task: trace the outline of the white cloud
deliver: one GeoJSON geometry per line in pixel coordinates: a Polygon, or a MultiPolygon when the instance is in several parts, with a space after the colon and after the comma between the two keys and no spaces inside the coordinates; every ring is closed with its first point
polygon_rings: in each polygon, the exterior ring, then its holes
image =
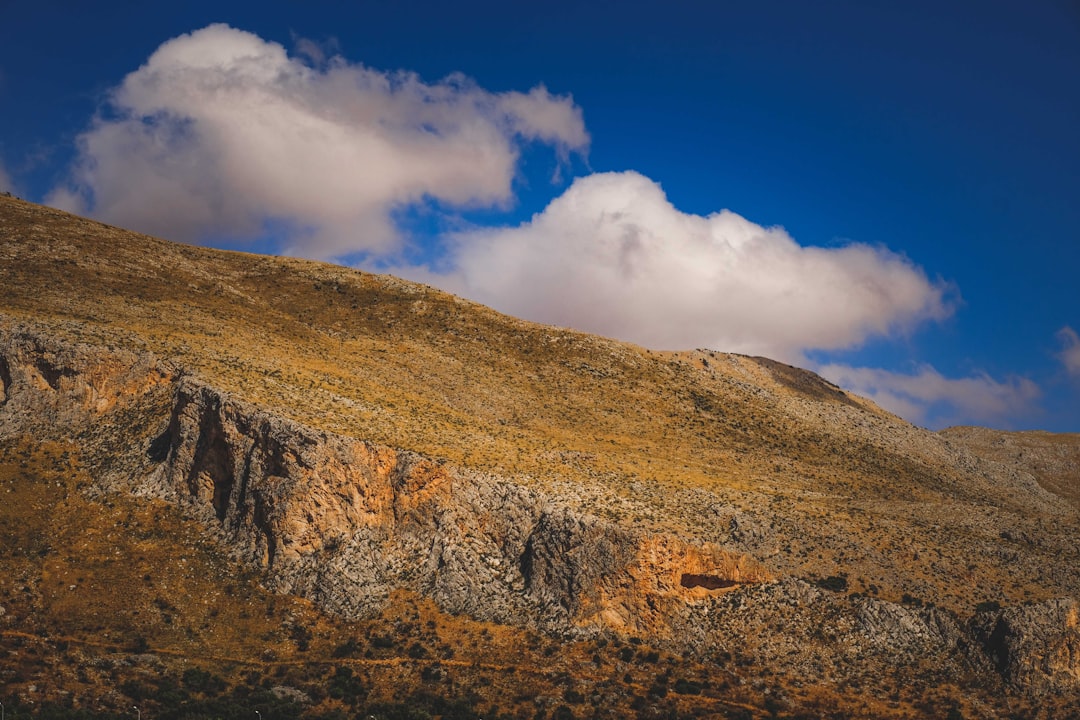
{"type": "Polygon", "coordinates": [[[1063,363],[1069,375],[1076,378],[1080,378],[1080,337],[1075,330],[1068,326],[1064,326],[1056,335],[1061,344],[1062,349],[1058,356],[1063,363]]]}
{"type": "MultiPolygon", "coordinates": [[[[50,202],[116,223],[171,238],[192,240],[209,235],[256,235],[268,222],[284,226],[294,246],[285,250],[325,259],[359,251],[390,252],[400,241],[389,215],[393,210],[430,197],[454,206],[488,206],[509,203],[521,142],[536,140],[553,145],[560,156],[587,149],[589,141],[580,110],[568,96],[553,96],[542,86],[527,92],[492,93],[459,75],[429,85],[409,72],[383,73],[333,57],[316,69],[288,55],[282,46],[225,25],[214,25],[168,41],[111,93],[109,105],[78,140],[79,156],[70,183],[53,191],[50,202]]],[[[317,46],[306,42],[300,48],[309,60],[317,46]]]]}
{"type": "Polygon", "coordinates": [[[396,270],[445,287],[514,315],[624,339],[657,348],[707,347],[798,361],[805,350],[848,348],[870,337],[900,331],[923,320],[941,318],[951,311],[943,284],[932,282],[913,263],[884,249],[857,244],[831,249],[799,246],[782,228],[764,228],[726,210],[706,217],[683,213],[673,207],[657,184],[637,172],[601,174],[581,178],[529,222],[514,228],[483,229],[457,234],[447,260],[448,272],[442,275],[396,270]]]}
{"type": "Polygon", "coordinates": [[[1033,412],[1042,392],[1030,379],[1014,377],[1002,382],[982,373],[962,378],[947,378],[930,366],[921,366],[915,373],[907,374],[871,368],[860,368],[831,363],[817,368],[818,373],[838,385],[871,399],[882,407],[914,423],[938,426],[961,423],[993,423],[1008,422],[1033,412]]]}

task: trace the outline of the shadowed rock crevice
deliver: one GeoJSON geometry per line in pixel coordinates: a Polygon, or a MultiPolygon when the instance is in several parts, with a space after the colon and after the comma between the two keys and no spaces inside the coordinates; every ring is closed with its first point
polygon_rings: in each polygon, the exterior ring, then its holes
{"type": "Polygon", "coordinates": [[[223,522],[229,510],[230,500],[235,479],[235,466],[232,449],[225,437],[219,414],[213,411],[203,415],[194,453],[195,462],[191,465],[187,478],[187,486],[191,495],[203,501],[209,501],[218,520],[223,522]]]}
{"type": "Polygon", "coordinates": [[[150,462],[155,463],[160,463],[165,462],[171,449],[172,440],[172,436],[168,429],[157,436],[150,442],[147,451],[147,457],[150,462]]]}
{"type": "Polygon", "coordinates": [[[255,558],[258,564],[265,569],[272,569],[277,555],[278,543],[270,521],[269,505],[264,494],[257,490],[253,493],[252,512],[252,521],[256,534],[254,538],[255,558]]]}
{"type": "Polygon", "coordinates": [[[1009,625],[1002,617],[993,624],[992,629],[986,637],[984,643],[985,650],[999,672],[1003,674],[1007,672],[1011,664],[1010,651],[1010,646],[1008,641],[1009,625]]]}
{"type": "Polygon", "coordinates": [[[34,364],[34,366],[40,376],[54,392],[59,392],[61,389],[61,383],[66,378],[70,379],[77,377],[78,373],[74,369],[58,366],[54,364],[43,357],[39,357],[34,364]]]}
{"type": "Polygon", "coordinates": [[[680,585],[685,588],[703,588],[707,590],[712,590],[735,587],[739,584],[736,581],[712,575],[685,573],[680,577],[680,585]]]}
{"type": "Polygon", "coordinates": [[[1008,684],[1038,696],[1052,693],[1075,692],[1080,680],[1080,606],[1075,599],[1059,599],[977,614],[971,621],[972,629],[997,671],[1008,684]]]}
{"type": "Polygon", "coordinates": [[[3,406],[8,400],[9,389],[12,383],[10,367],[6,358],[0,355],[0,406],[3,406]]]}

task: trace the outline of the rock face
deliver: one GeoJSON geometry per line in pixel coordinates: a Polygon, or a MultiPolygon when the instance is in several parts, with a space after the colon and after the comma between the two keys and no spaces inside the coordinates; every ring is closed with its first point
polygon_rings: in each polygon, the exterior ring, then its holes
{"type": "MultiPolygon", "coordinates": [[[[25,433],[79,436],[90,456],[100,457],[98,487],[164,498],[201,520],[232,554],[261,571],[268,587],[308,598],[330,611],[351,619],[374,614],[395,588],[409,588],[435,600],[447,611],[574,636],[607,632],[644,636],[696,653],[736,647],[807,678],[870,678],[881,664],[923,664],[944,677],[961,672],[1035,694],[1076,692],[1080,686],[1080,639],[1076,601],[1066,599],[978,615],[966,624],[945,611],[820,590],[794,577],[779,578],[756,558],[727,546],[644,529],[589,514],[574,497],[453,465],[423,455],[311,428],[258,407],[146,355],[54,341],[36,330],[10,326],[0,332],[0,436],[25,433]]],[[[732,533],[753,530],[753,523],[734,509],[730,514],[732,533]]]]}
{"type": "Polygon", "coordinates": [[[1011,608],[977,617],[972,623],[984,647],[998,670],[1010,685],[1023,688],[1036,695],[1051,693],[1074,693],[1080,685],[1080,629],[1078,625],[1078,603],[1072,599],[1063,599],[1011,608]]]}
{"type": "Polygon", "coordinates": [[[81,425],[113,409],[118,403],[144,395],[154,388],[170,382],[175,372],[151,356],[119,350],[108,351],[88,345],[75,345],[57,342],[42,334],[17,330],[4,332],[0,329],[0,413],[7,433],[19,430],[25,432],[48,431],[81,425]]]}
{"type": "Polygon", "coordinates": [[[54,433],[74,429],[91,438],[111,410],[132,410],[150,394],[172,393],[165,429],[138,446],[107,449],[128,459],[113,464],[101,479],[106,486],[164,498],[182,506],[216,532],[235,555],[264,571],[267,584],[275,590],[303,595],[342,617],[363,617],[379,610],[393,588],[408,587],[431,597],[448,610],[500,622],[530,623],[552,630],[590,633],[606,628],[638,634],[668,636],[670,617],[680,606],[741,585],[770,580],[767,570],[747,555],[629,529],[571,509],[565,499],[528,489],[507,479],[457,468],[418,454],[318,431],[266,412],[158,363],[153,357],[54,343],[27,330],[0,335],[0,371],[3,377],[2,432],[54,433]]]}
{"type": "Polygon", "coordinates": [[[750,557],[633,531],[569,509],[558,497],[542,495],[502,478],[458,469],[420,455],[313,430],[269,414],[187,378],[178,384],[167,429],[151,442],[150,460],[157,463],[138,485],[139,490],[182,503],[219,530],[237,554],[265,570],[269,584],[277,590],[305,596],[346,617],[361,617],[376,610],[394,587],[408,587],[429,595],[451,610],[505,623],[537,616],[550,629],[615,627],[632,632],[665,633],[664,601],[681,602],[715,589],[768,580],[768,573],[750,557]]]}

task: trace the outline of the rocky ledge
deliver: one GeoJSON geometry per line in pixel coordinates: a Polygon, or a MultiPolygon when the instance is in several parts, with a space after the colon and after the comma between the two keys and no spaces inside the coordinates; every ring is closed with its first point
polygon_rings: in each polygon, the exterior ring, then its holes
{"type": "Polygon", "coordinates": [[[642,637],[693,653],[737,652],[811,682],[869,681],[884,668],[900,675],[912,669],[944,679],[969,678],[974,685],[1040,694],[1080,691],[1080,638],[1076,601],[1068,598],[1010,608],[988,608],[966,619],[932,607],[916,607],[815,587],[797,578],[778,577],[748,553],[691,538],[643,531],[632,523],[599,518],[571,491],[539,491],[535,485],[474,471],[415,453],[316,430],[225,393],[150,355],[57,341],[38,330],[9,322],[0,326],[0,434],[76,439],[96,475],[92,492],[125,492],[164,498],[200,520],[228,552],[261,571],[267,588],[300,595],[345,618],[368,617],[380,609],[395,588],[408,588],[431,598],[447,611],[567,636],[609,633],[642,637]]]}

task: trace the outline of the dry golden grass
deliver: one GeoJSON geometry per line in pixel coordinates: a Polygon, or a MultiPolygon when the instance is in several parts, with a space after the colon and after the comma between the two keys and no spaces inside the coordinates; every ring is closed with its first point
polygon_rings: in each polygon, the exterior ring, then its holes
{"type": "Polygon", "coordinates": [[[379,617],[356,623],[328,617],[303,600],[261,591],[256,577],[224,555],[204,531],[164,503],[118,495],[90,498],[83,492],[91,482],[74,446],[22,438],[0,441],[0,637],[0,677],[8,706],[17,701],[25,713],[42,706],[124,714],[135,701],[148,713],[175,710],[167,705],[237,690],[250,708],[260,702],[244,694],[275,686],[294,688],[308,695],[307,716],[329,717],[382,703],[415,706],[419,698],[440,697],[491,717],[533,717],[539,709],[566,705],[579,717],[634,717],[639,711],[673,717],[790,717],[795,708],[805,717],[880,717],[919,713],[918,708],[950,708],[956,689],[907,687],[902,678],[884,678],[876,688],[819,686],[776,674],[747,655],[724,653],[708,658],[674,655],[631,638],[565,642],[527,630],[447,615],[427,600],[399,591],[379,617]],[[203,671],[223,683],[213,694],[197,690],[182,679],[193,670],[203,671]],[[334,679],[345,667],[355,679],[358,698],[338,695],[334,679]],[[184,693],[164,700],[160,688],[178,688],[184,693]]]}
{"type": "Polygon", "coordinates": [[[1080,509],[1080,434],[1059,434],[1036,431],[1013,433],[973,427],[958,427],[945,430],[945,436],[972,449],[980,455],[991,458],[998,462],[1030,472],[1043,487],[1068,500],[1076,507],[1080,509]]]}
{"type": "MultiPolygon", "coordinates": [[[[964,617],[982,600],[1008,604],[1079,592],[1076,514],[1028,497],[1032,489],[1005,470],[1031,468],[991,443],[920,431],[806,372],[774,362],[707,351],[661,352],[517,320],[424,286],[307,261],[217,251],[169,243],[8,198],[0,198],[0,331],[25,323],[62,340],[154,354],[230,393],[309,426],[403,448],[574,497],[587,512],[645,529],[738,546],[777,572],[812,579],[844,574],[850,591],[898,601],[907,596],[938,604],[964,617]]],[[[187,663],[213,670],[232,684],[284,684],[317,690],[337,667],[351,667],[376,702],[421,689],[474,698],[516,716],[531,717],[539,697],[564,698],[568,690],[597,693],[613,718],[650,693],[659,676],[707,684],[706,692],[648,700],[685,714],[766,713],[766,688],[814,715],[882,716],[948,706],[949,684],[906,686],[894,676],[875,688],[805,686],[748,658],[696,659],[659,655],[656,663],[639,659],[645,648],[623,644],[557,643],[525,631],[446,616],[424,600],[402,595],[376,620],[349,624],[326,617],[300,599],[269,596],[211,540],[163,504],[116,495],[94,496],[76,445],[43,445],[23,439],[0,446],[0,604],[5,608],[0,639],[17,653],[0,663],[8,687],[42,684],[42,697],[100,697],[116,679],[99,658],[150,649],[163,665],[153,672],[177,675],[187,663]]],[[[1011,436],[1009,452],[1061,446],[1067,473],[1048,465],[1036,477],[1049,490],[1077,502],[1076,437],[1011,436]]],[[[322,698],[319,709],[347,711],[339,698],[322,698]]],[[[149,681],[135,663],[125,677],[149,681]]]]}
{"type": "Polygon", "coordinates": [[[749,549],[776,571],[809,577],[848,573],[854,586],[892,600],[911,593],[963,613],[982,600],[1017,602],[1079,591],[1077,580],[1047,578],[1038,568],[1061,554],[1060,546],[1023,548],[1030,555],[1018,564],[992,557],[1002,529],[1037,527],[1044,519],[1028,505],[1024,488],[996,479],[989,467],[962,468],[955,448],[800,370],[766,360],[705,351],[657,352],[580,333],[523,322],[428,287],[320,263],[212,250],[169,243],[9,198],[0,198],[0,319],[7,324],[26,322],[68,341],[151,352],[218,387],[310,426],[415,451],[545,488],[568,489],[589,512],[649,529],[726,542],[725,508],[749,513],[765,527],[749,549]]]}

